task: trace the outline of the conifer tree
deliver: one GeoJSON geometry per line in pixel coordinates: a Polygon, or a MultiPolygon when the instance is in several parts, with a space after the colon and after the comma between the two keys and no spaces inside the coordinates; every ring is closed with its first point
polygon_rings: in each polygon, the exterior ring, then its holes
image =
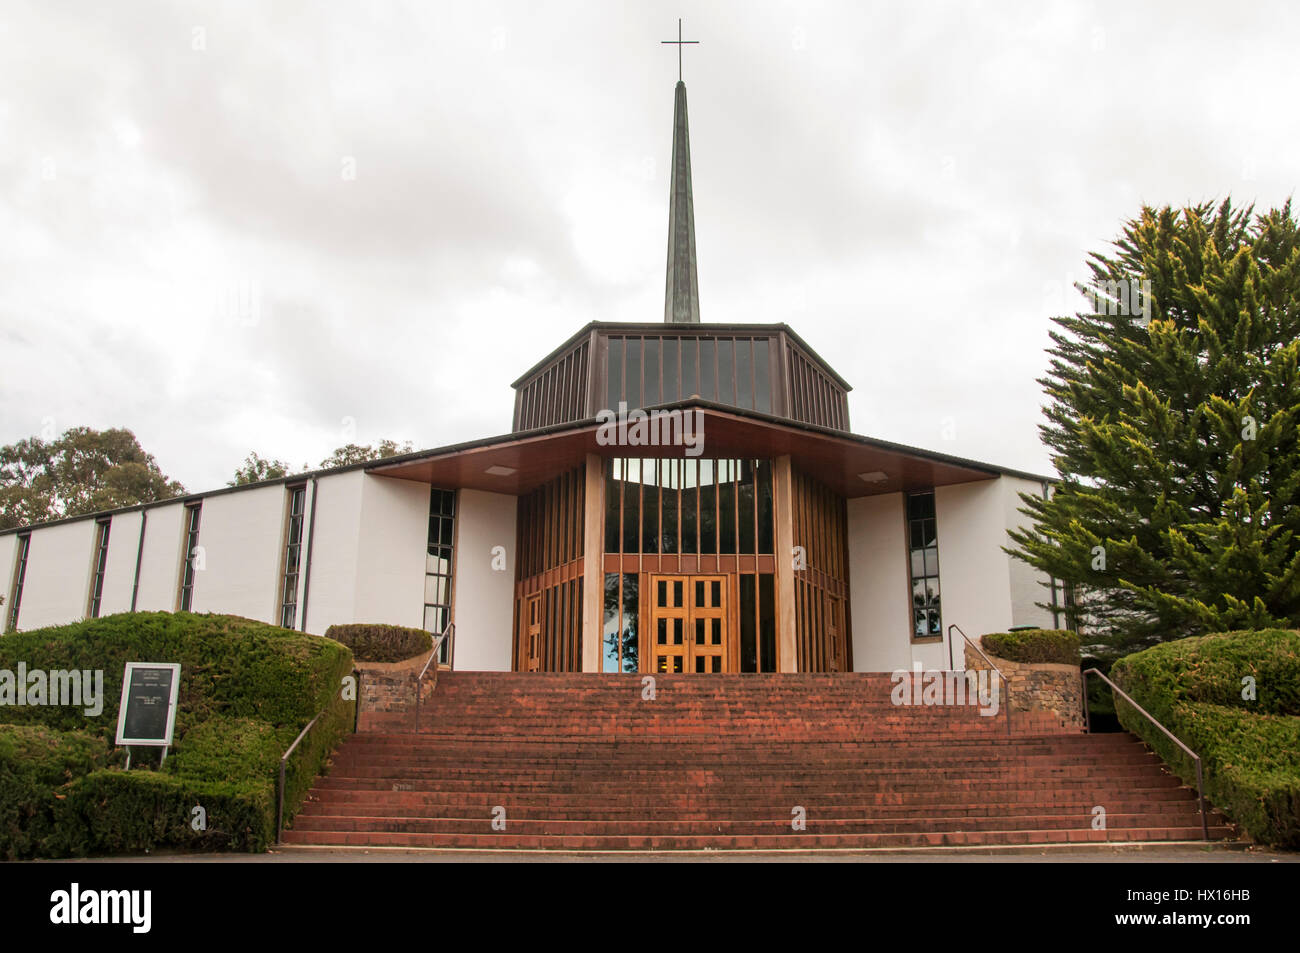
{"type": "Polygon", "coordinates": [[[1148,644],[1206,632],[1270,626],[1300,627],[1300,304],[1300,238],[1290,204],[1263,214],[1232,209],[1231,200],[1179,210],[1146,208],[1125,226],[1112,254],[1089,256],[1090,280],[1077,286],[1091,305],[1089,312],[1054,319],[1049,375],[1041,380],[1049,400],[1041,433],[1063,478],[1048,500],[1022,494],[1023,508],[1037,527],[1010,534],[1017,548],[1006,550],[1082,592],[1069,613],[1108,654],[1122,654],[1148,644]]]}

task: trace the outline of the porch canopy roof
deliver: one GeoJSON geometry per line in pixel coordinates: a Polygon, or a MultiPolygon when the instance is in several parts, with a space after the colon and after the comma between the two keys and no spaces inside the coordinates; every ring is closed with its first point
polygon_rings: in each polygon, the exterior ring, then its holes
{"type": "MultiPolygon", "coordinates": [[[[1056,478],[1019,471],[729,407],[696,399],[646,409],[692,411],[698,408],[702,418],[702,449],[698,456],[708,458],[772,458],[789,454],[795,466],[842,496],[851,498],[984,480],[1007,474],[1039,481],[1052,481],[1056,478]]],[[[682,458],[684,446],[650,446],[606,445],[597,440],[601,421],[591,419],[387,458],[364,466],[375,475],[418,481],[449,489],[466,488],[516,495],[524,494],[583,463],[588,453],[607,457],[682,458]]]]}

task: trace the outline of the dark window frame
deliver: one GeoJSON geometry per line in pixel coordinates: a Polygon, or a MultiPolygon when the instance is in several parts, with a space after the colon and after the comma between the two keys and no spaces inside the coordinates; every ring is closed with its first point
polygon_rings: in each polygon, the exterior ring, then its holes
{"type": "Polygon", "coordinates": [[[111,525],[111,519],[101,519],[96,521],[96,538],[93,551],[92,576],[88,604],[88,618],[99,618],[101,606],[111,525]]]}
{"type": "Polygon", "coordinates": [[[183,560],[178,596],[179,611],[191,611],[193,590],[195,581],[194,551],[197,547],[200,533],[202,500],[185,504],[185,516],[183,560]]]}
{"type": "Polygon", "coordinates": [[[297,622],[298,590],[301,579],[301,564],[306,504],[306,482],[286,487],[288,497],[286,503],[287,511],[281,576],[279,624],[282,628],[294,629],[297,622]]]}
{"type": "Polygon", "coordinates": [[[937,508],[934,489],[904,493],[904,526],[908,574],[909,630],[911,643],[929,643],[943,641],[942,605],[942,589],[937,526],[937,508]],[[915,588],[918,581],[924,583],[934,580],[938,595],[930,598],[928,586],[926,602],[918,607],[915,600],[915,588]],[[930,505],[927,514],[913,517],[912,500],[930,496],[930,505]],[[926,612],[926,625],[931,630],[922,635],[917,632],[917,611],[926,612]],[[925,523],[931,524],[933,547],[925,546],[925,523]],[[924,552],[932,548],[934,552],[934,572],[930,572],[924,552]],[[914,571],[914,558],[919,552],[922,560],[922,574],[918,577],[914,571]],[[914,528],[920,528],[923,544],[919,547],[913,546],[914,528]],[[938,619],[936,632],[930,620],[930,615],[933,611],[938,619]]]}
{"type": "MultiPolygon", "coordinates": [[[[453,617],[454,571],[454,553],[456,537],[457,490],[431,487],[430,495],[425,577],[425,591],[422,624],[435,638],[443,632],[453,617]],[[430,577],[440,581],[436,583],[443,600],[428,602],[429,583],[430,577]],[[430,570],[430,557],[439,561],[438,568],[430,570]],[[430,625],[431,609],[435,622],[430,625]]],[[[452,665],[452,651],[451,640],[445,640],[440,647],[438,661],[440,665],[452,665]]]]}
{"type": "Polygon", "coordinates": [[[11,588],[9,610],[7,614],[6,632],[16,631],[18,623],[24,584],[30,549],[31,533],[18,535],[19,547],[19,555],[15,565],[13,581],[11,588]]]}

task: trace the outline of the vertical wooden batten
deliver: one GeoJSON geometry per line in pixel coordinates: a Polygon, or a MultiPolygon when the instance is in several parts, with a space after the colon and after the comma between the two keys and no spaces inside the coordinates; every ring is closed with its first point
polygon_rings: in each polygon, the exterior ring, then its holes
{"type": "Polygon", "coordinates": [[[594,454],[587,454],[583,522],[583,550],[584,570],[582,644],[582,672],[601,672],[604,580],[603,560],[604,490],[603,458],[594,454]]]}
{"type": "Polygon", "coordinates": [[[793,486],[791,456],[783,455],[774,459],[773,472],[776,589],[777,633],[777,671],[782,672],[797,672],[797,656],[795,610],[795,584],[792,554],[794,544],[793,533],[793,486]]]}

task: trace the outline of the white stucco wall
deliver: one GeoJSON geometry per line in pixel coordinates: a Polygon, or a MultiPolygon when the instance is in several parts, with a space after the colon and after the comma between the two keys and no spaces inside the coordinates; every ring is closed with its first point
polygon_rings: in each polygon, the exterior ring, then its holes
{"type": "MultiPolygon", "coordinates": [[[[331,623],[380,622],[422,627],[429,498],[429,485],[351,471],[318,479],[315,526],[310,542],[313,483],[308,482],[305,502],[299,607],[303,604],[308,559],[312,562],[306,631],[322,635],[331,623]]],[[[204,497],[198,542],[203,551],[204,567],[195,574],[192,611],[230,613],[273,623],[278,621],[288,489],[281,484],[204,497]]],[[[457,559],[467,570],[456,582],[466,594],[466,628],[481,635],[469,638],[461,651],[464,664],[486,669],[509,669],[515,498],[471,491],[465,506],[457,559]],[[489,564],[491,545],[506,545],[509,560],[505,572],[493,572],[489,564]]],[[[180,501],[144,510],[144,544],[140,549],[141,510],[113,515],[101,615],[130,610],[139,551],[139,586],[135,602],[138,611],[175,611],[184,556],[186,508],[180,501]]],[[[96,519],[92,518],[34,530],[19,622],[21,630],[74,621],[86,616],[93,565],[96,519]]],[[[18,542],[17,534],[0,535],[0,591],[8,600],[18,542]]]]}
{"type": "Polygon", "coordinates": [[[277,622],[282,547],[288,493],[282,484],[211,496],[203,500],[198,544],[203,550],[204,567],[196,571],[191,606],[192,611],[232,614],[267,622],[277,622]]]}
{"type": "Polygon", "coordinates": [[[137,511],[114,514],[110,522],[108,551],[100,605],[100,616],[130,611],[142,513],[137,511]]]}
{"type": "MultiPolygon", "coordinates": [[[[1052,599],[1049,576],[1020,560],[1008,556],[1011,588],[1012,625],[1035,625],[1049,628],[1054,626],[1055,620],[1050,610],[1041,608],[1035,603],[1050,604],[1052,599]]],[[[1004,490],[1005,524],[1008,529],[1018,529],[1029,524],[1029,518],[1018,511],[1023,505],[1018,494],[1022,492],[1038,497],[1043,496],[1043,486],[1041,482],[1021,478],[1003,477],[1001,481],[1004,490]]],[[[1011,546],[1012,542],[1008,536],[1003,545],[1011,546]]]]}
{"type": "Polygon", "coordinates": [[[517,499],[513,496],[465,489],[458,494],[454,575],[453,616],[455,623],[455,650],[453,665],[457,670],[488,671],[509,671],[512,666],[513,590],[517,499]],[[494,570],[492,549],[497,546],[504,547],[505,557],[503,568],[494,570]]]}
{"type": "Polygon", "coordinates": [[[68,523],[36,529],[31,532],[31,540],[18,623],[18,630],[29,630],[45,626],[69,623],[86,618],[96,522],[90,518],[68,523]]]}
{"type": "MultiPolygon", "coordinates": [[[[892,494],[848,500],[849,556],[852,639],[855,671],[891,671],[920,663],[925,669],[950,667],[946,629],[955,622],[973,639],[983,634],[1025,624],[1049,626],[1053,623],[1051,612],[1037,607],[1035,602],[1050,602],[1050,590],[1041,585],[1048,578],[1001,550],[1011,543],[1006,531],[1028,521],[1020,512],[1019,491],[1042,495],[1042,484],[1031,479],[1003,476],[996,479],[936,488],[935,497],[944,639],[939,643],[912,642],[904,494],[892,494]]],[[[951,655],[955,667],[964,667],[963,644],[958,636],[951,655]]]]}
{"type": "Polygon", "coordinates": [[[310,560],[310,579],[306,602],[306,631],[322,636],[331,624],[353,623],[357,589],[358,551],[363,483],[367,478],[363,471],[355,470],[323,477],[318,480],[314,530],[311,530],[311,502],[309,497],[304,537],[312,531],[311,544],[304,549],[304,584],[307,584],[306,567],[310,560]]]}
{"type": "Polygon", "coordinates": [[[145,509],[145,539],[141,558],[140,579],[136,602],[136,611],[172,611],[176,608],[185,532],[185,506],[180,502],[145,509]]]}
{"type": "MultiPolygon", "coordinates": [[[[358,566],[356,575],[353,621],[422,627],[425,565],[427,550],[430,488],[428,484],[365,474],[361,489],[361,508],[356,545],[358,566]]],[[[312,583],[314,602],[316,583],[314,579],[312,583]]]]}
{"type": "MultiPolygon", "coordinates": [[[[973,640],[986,633],[1004,631],[1012,624],[1010,558],[1000,548],[1007,543],[1005,508],[1006,484],[999,479],[936,488],[935,495],[943,622],[946,640],[949,625],[956,624],[973,640]]],[[[926,667],[948,668],[948,650],[946,642],[940,645],[921,646],[918,656],[926,667]]],[[[954,666],[961,669],[964,643],[957,635],[953,648],[954,666]]]]}
{"type": "Polygon", "coordinates": [[[902,493],[896,493],[847,500],[851,629],[853,661],[855,671],[890,671],[910,668],[912,659],[910,639],[910,605],[904,501],[902,493]]]}

